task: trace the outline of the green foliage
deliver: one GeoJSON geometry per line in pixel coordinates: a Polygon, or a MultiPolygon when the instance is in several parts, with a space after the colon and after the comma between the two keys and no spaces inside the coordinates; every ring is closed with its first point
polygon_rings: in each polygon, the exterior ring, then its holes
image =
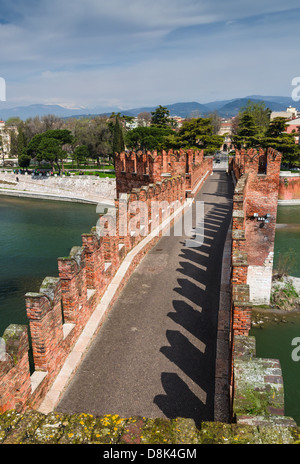
{"type": "Polygon", "coordinates": [[[233,141],[236,147],[239,149],[243,147],[246,148],[255,148],[261,146],[261,142],[262,138],[261,135],[261,131],[256,123],[253,115],[246,112],[239,115],[239,122],[236,130],[236,134],[233,137],[233,141]]]}
{"type": "Polygon", "coordinates": [[[137,151],[140,150],[144,151],[151,150],[158,150],[166,149],[167,145],[166,141],[168,136],[173,133],[172,129],[169,127],[160,127],[156,126],[144,127],[141,126],[131,130],[126,133],[125,138],[126,146],[130,149],[137,151]]]}
{"type": "Polygon", "coordinates": [[[87,119],[77,120],[75,123],[72,131],[74,136],[72,145],[75,152],[76,147],[83,145],[87,147],[89,153],[88,157],[96,160],[98,165],[100,163],[100,159],[107,156],[111,151],[111,146],[112,134],[109,125],[104,118],[97,117],[92,120],[87,119]]]}
{"type": "Polygon", "coordinates": [[[168,140],[171,148],[199,149],[203,149],[205,154],[213,153],[217,150],[219,150],[223,142],[224,138],[223,136],[215,135],[213,126],[210,118],[195,118],[184,122],[182,126],[179,130],[177,135],[169,138],[168,140]]]}
{"type": "Polygon", "coordinates": [[[178,130],[174,130],[168,121],[168,125],[156,124],[149,127],[139,127],[128,131],[125,137],[126,146],[130,149],[135,150],[155,150],[159,151],[165,149],[203,149],[206,154],[212,153],[219,149],[223,143],[224,137],[215,134],[215,130],[212,124],[211,118],[194,118],[184,122],[182,127],[178,130]]]}
{"type": "Polygon", "coordinates": [[[24,149],[22,153],[18,155],[18,161],[19,167],[24,168],[25,168],[29,167],[31,159],[31,157],[27,155],[27,153],[25,149],[24,149]]]}
{"type": "Polygon", "coordinates": [[[283,154],[283,163],[293,163],[299,159],[300,150],[299,149],[299,145],[295,144],[294,134],[289,134],[285,132],[286,122],[285,118],[278,117],[273,119],[265,133],[265,137],[262,143],[263,147],[271,147],[277,150],[283,154]]]}
{"type": "Polygon", "coordinates": [[[277,308],[282,310],[289,311],[296,309],[299,305],[299,295],[294,286],[292,280],[286,280],[283,285],[275,285],[272,290],[271,299],[271,304],[277,308]]]}
{"type": "Polygon", "coordinates": [[[154,112],[151,112],[152,117],[151,122],[151,124],[161,128],[164,128],[171,124],[170,123],[169,117],[170,113],[168,109],[167,108],[160,105],[159,106],[154,112]]]}
{"type": "Polygon", "coordinates": [[[239,149],[244,148],[257,148],[261,147],[265,149],[272,147],[283,154],[282,163],[295,163],[299,160],[300,148],[296,145],[294,135],[285,132],[286,122],[286,118],[275,118],[270,122],[270,110],[266,108],[263,102],[254,103],[249,101],[245,108],[242,108],[237,118],[238,122],[235,132],[232,138],[235,147],[239,149]]]}
{"type": "Polygon", "coordinates": [[[125,146],[124,137],[122,126],[120,121],[120,117],[118,114],[116,117],[115,123],[113,127],[112,151],[114,153],[120,153],[124,150],[125,146]]]}
{"type": "Polygon", "coordinates": [[[60,168],[59,161],[62,161],[66,155],[66,151],[62,149],[63,145],[67,144],[72,143],[73,139],[71,132],[68,130],[49,130],[43,133],[35,135],[32,139],[28,145],[26,153],[28,157],[37,159],[37,161],[46,161],[50,162],[53,167],[55,162],[60,172],[60,168]]]}
{"type": "Polygon", "coordinates": [[[238,123],[233,140],[234,143],[237,148],[256,148],[261,146],[263,138],[264,138],[270,122],[270,116],[271,112],[269,108],[267,108],[263,102],[253,102],[249,100],[246,106],[241,109],[238,115],[238,123]]]}
{"type": "Polygon", "coordinates": [[[258,135],[263,135],[267,129],[269,125],[270,121],[271,109],[267,108],[264,102],[254,102],[249,100],[245,107],[241,108],[240,114],[245,115],[249,115],[252,117],[254,125],[256,126],[256,130],[258,135]]]}
{"type": "Polygon", "coordinates": [[[83,162],[84,162],[89,158],[90,154],[87,146],[85,145],[81,145],[77,147],[76,147],[74,151],[74,155],[78,165],[83,162]]]}

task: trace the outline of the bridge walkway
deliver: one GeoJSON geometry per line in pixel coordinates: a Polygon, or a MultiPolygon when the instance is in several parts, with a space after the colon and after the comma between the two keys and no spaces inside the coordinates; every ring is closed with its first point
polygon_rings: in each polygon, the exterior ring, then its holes
{"type": "Polygon", "coordinates": [[[196,197],[195,201],[204,201],[205,215],[204,244],[199,248],[185,246],[186,236],[176,237],[171,234],[160,239],[135,270],[121,294],[56,408],[57,412],[74,413],[88,413],[97,416],[107,414],[117,414],[123,417],[139,416],[172,418],[181,417],[193,418],[196,423],[214,420],[214,401],[216,344],[222,261],[225,238],[231,219],[233,187],[231,178],[223,170],[212,174],[196,197]]]}

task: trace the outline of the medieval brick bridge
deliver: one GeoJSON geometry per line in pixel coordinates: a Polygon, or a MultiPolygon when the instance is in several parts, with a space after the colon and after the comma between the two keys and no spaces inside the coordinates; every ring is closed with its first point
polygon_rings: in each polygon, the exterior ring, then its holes
{"type": "MultiPolygon", "coordinates": [[[[273,150],[238,152],[230,162],[230,169],[214,169],[213,159],[190,150],[177,152],[122,154],[116,156],[117,197],[113,210],[117,211],[114,234],[106,207],[101,214],[102,235],[95,228],[82,236],[82,247],[73,247],[69,257],[58,259],[59,278],[45,278],[39,293],[26,294],[26,305],[32,343],[34,373],[29,370],[27,328],[23,326],[10,326],[3,336],[8,354],[0,363],[0,413],[9,409],[25,410],[32,408],[44,412],[87,413],[95,415],[117,414],[123,417],[141,416],[145,417],[192,418],[197,425],[204,421],[222,420],[226,422],[232,419],[239,376],[247,380],[247,359],[254,351],[241,353],[241,341],[248,336],[251,325],[251,304],[268,303],[270,295],[281,154],[273,150]],[[204,230],[194,222],[192,230],[172,233],[186,213],[194,209],[194,221],[199,219],[195,211],[199,204],[204,205],[204,230]],[[144,235],[131,231],[132,222],[140,230],[148,230],[144,235]],[[118,215],[125,205],[125,225],[118,215]],[[156,211],[152,206],[158,203],[161,207],[156,211]]],[[[262,377],[267,379],[274,378],[275,386],[280,383],[276,375],[262,377]]],[[[274,387],[267,384],[266,392],[274,387]]]]}
{"type": "Polygon", "coordinates": [[[57,408],[61,412],[83,412],[99,415],[117,413],[123,417],[137,416],[154,417],[191,417],[198,423],[202,420],[214,420],[214,408],[216,342],[222,258],[224,243],[231,216],[233,188],[231,178],[224,172],[215,172],[194,199],[205,201],[205,228],[203,245],[194,249],[184,246],[187,236],[164,236],[147,255],[135,271],[111,311],[107,320],[57,408]]]}

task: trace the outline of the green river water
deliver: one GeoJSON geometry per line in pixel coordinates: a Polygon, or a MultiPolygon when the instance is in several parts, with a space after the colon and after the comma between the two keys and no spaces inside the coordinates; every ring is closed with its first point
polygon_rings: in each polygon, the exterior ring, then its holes
{"type": "Polygon", "coordinates": [[[41,284],[45,276],[58,276],[57,257],[68,256],[72,246],[82,246],[81,234],[88,231],[97,223],[96,205],[81,204],[77,203],[14,198],[1,195],[0,200],[0,337],[9,324],[27,324],[24,295],[28,292],[38,292],[41,284]]]}

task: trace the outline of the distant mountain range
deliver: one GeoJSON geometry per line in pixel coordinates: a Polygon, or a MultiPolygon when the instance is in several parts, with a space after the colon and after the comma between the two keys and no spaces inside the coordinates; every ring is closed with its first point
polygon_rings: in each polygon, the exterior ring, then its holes
{"type": "MultiPolygon", "coordinates": [[[[238,113],[240,109],[246,105],[248,101],[259,102],[263,101],[272,111],[285,111],[288,106],[292,106],[298,109],[297,104],[290,97],[278,96],[269,96],[251,95],[243,98],[215,101],[203,104],[196,102],[188,102],[176,103],[168,105],[162,105],[168,108],[171,116],[188,117],[193,117],[206,116],[215,111],[223,118],[229,117],[233,117],[238,113]]],[[[118,108],[106,109],[108,108],[87,108],[71,109],[57,105],[34,104],[33,105],[2,109],[0,104],[0,119],[5,121],[12,117],[18,117],[23,120],[37,116],[39,117],[51,114],[62,118],[95,116],[98,115],[110,115],[113,111],[117,113],[119,112],[124,115],[135,116],[142,112],[149,112],[153,111],[159,106],[135,108],[124,111],[118,108]]]]}

